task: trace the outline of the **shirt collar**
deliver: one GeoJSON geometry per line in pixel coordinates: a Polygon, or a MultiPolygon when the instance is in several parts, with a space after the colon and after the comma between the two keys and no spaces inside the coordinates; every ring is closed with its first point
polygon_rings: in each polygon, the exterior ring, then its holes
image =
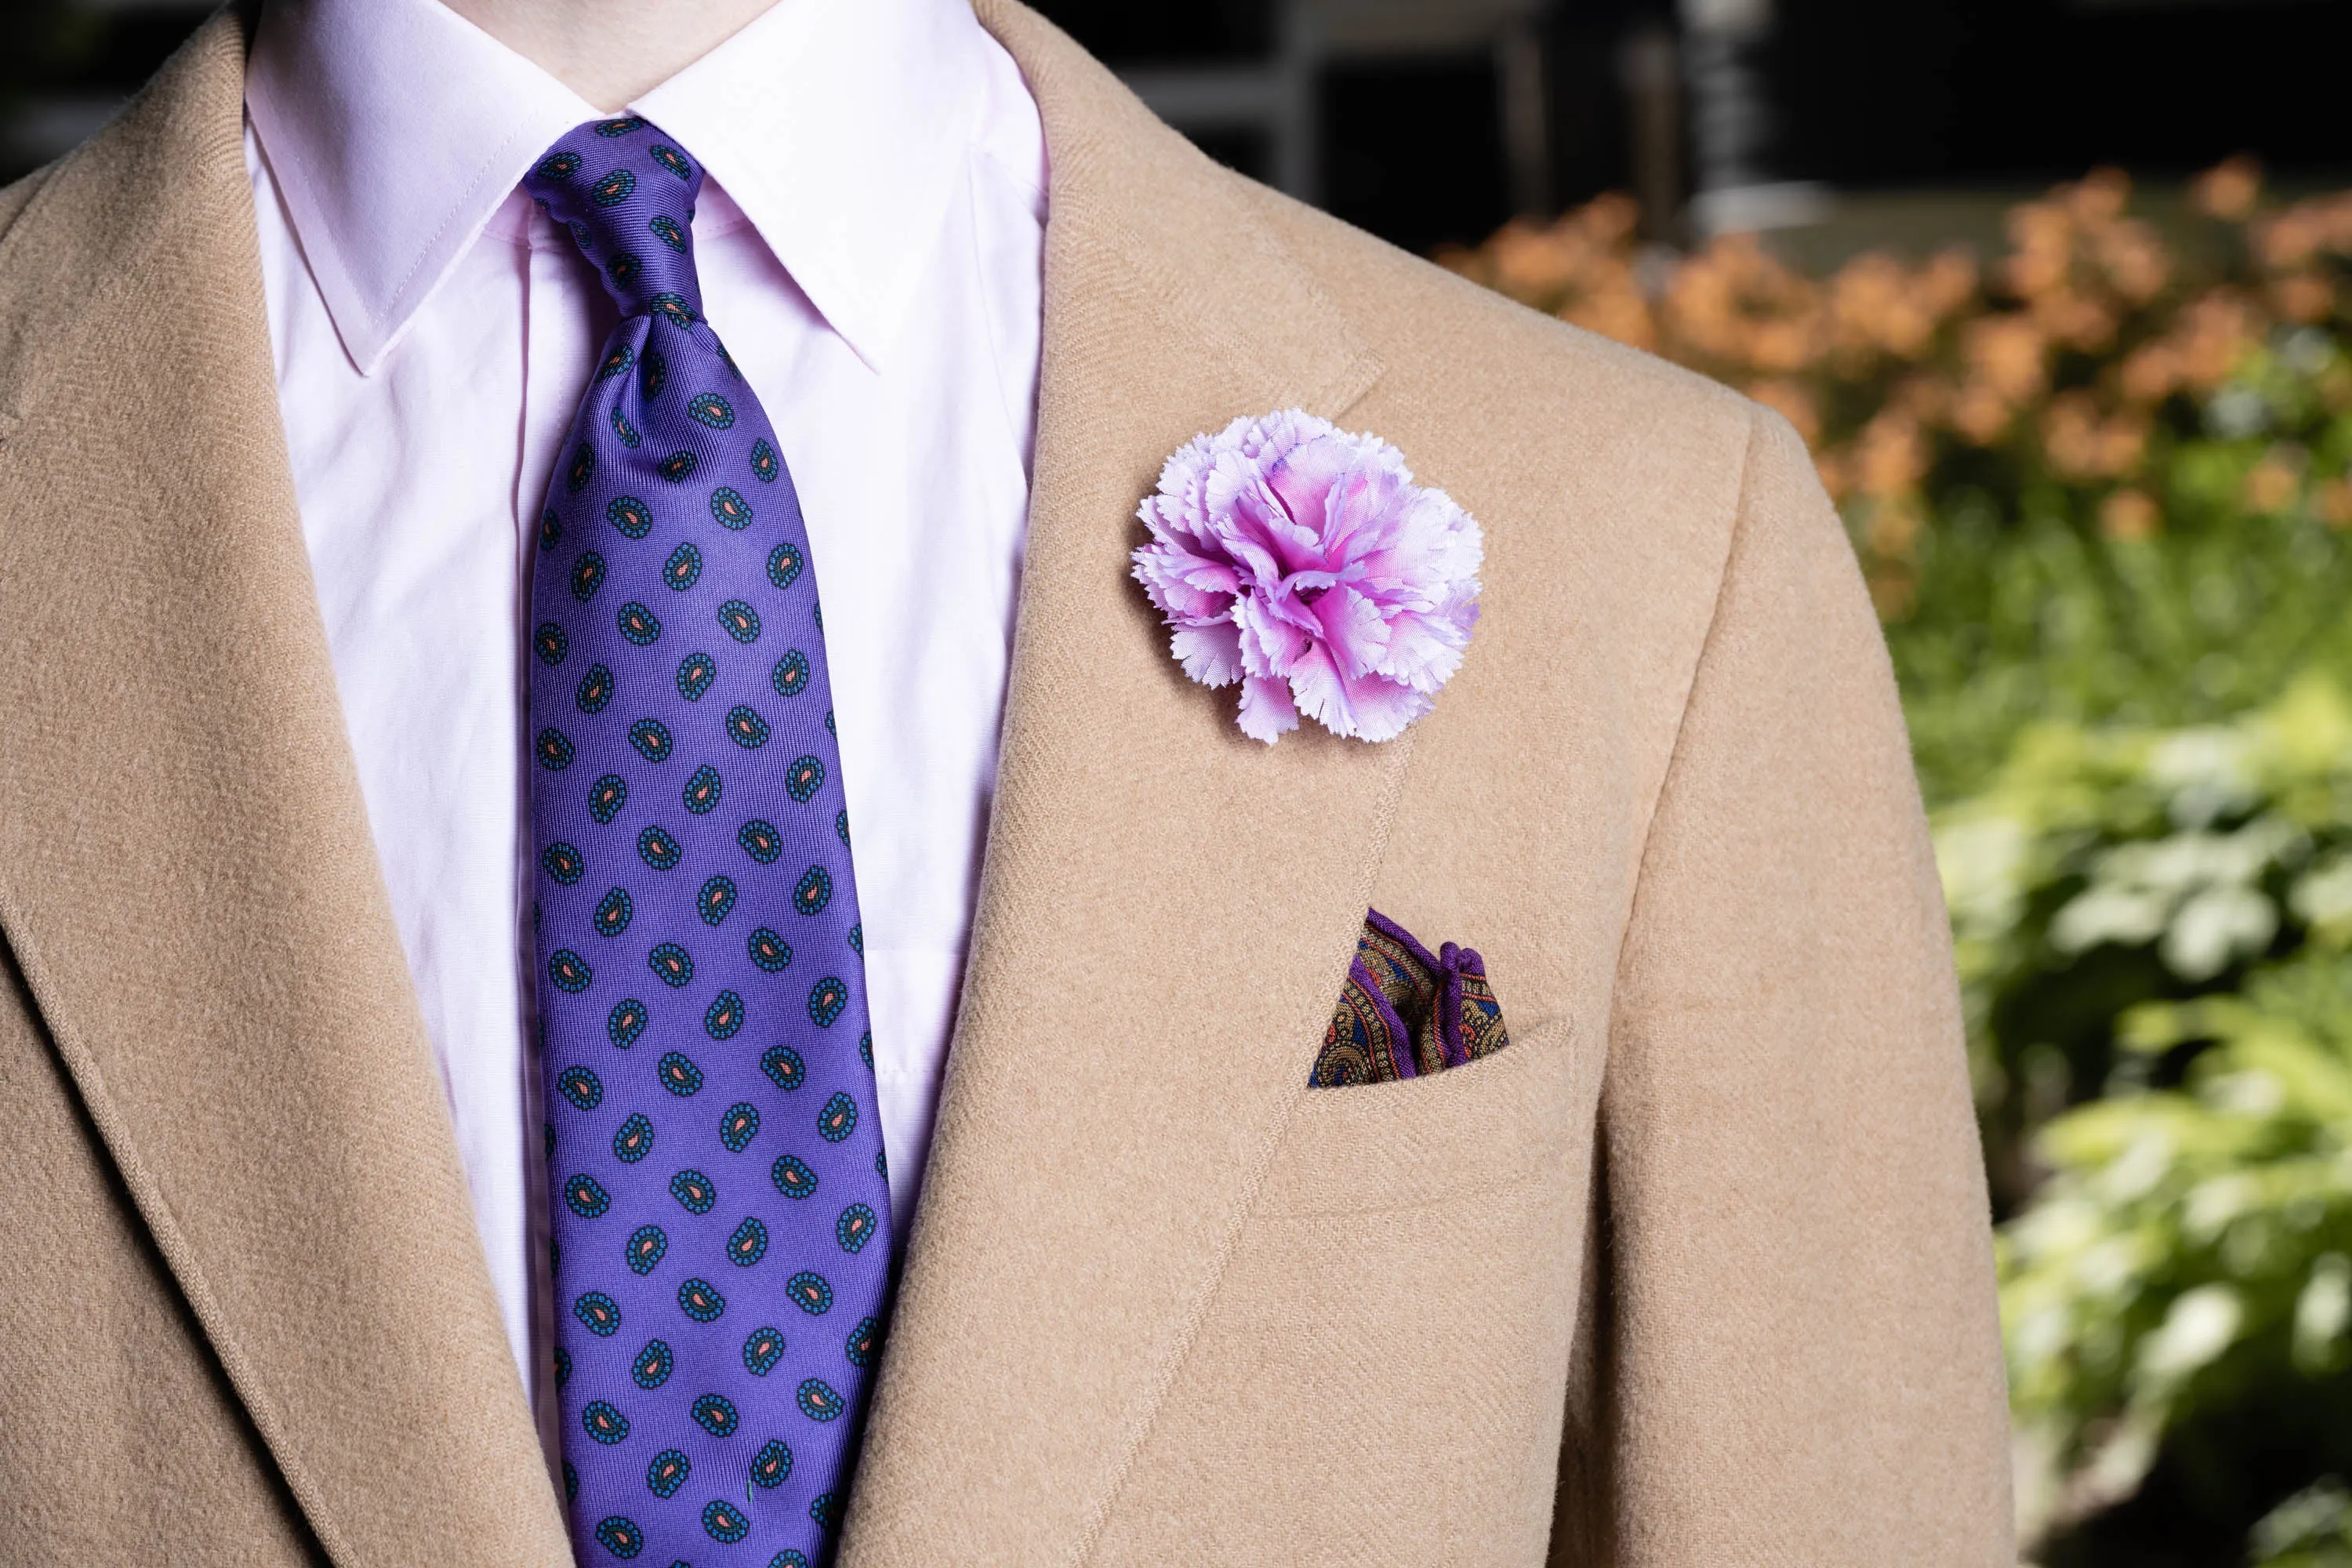
{"type": "MultiPolygon", "coordinates": [[[[965,0],[783,0],[695,64],[627,106],[686,146],[740,208],[816,310],[867,364],[879,369],[920,287],[929,241],[955,197],[977,125],[987,41],[965,0]]],[[[247,109],[303,253],[349,355],[363,374],[377,371],[415,317],[548,145],[598,110],[436,0],[271,0],[264,13],[247,74],[247,109]]]]}

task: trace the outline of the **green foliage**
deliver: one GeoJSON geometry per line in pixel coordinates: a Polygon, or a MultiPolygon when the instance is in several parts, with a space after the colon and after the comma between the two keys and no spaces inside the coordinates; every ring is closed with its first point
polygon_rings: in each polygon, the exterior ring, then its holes
{"type": "MultiPolygon", "coordinates": [[[[2226,374],[2148,402],[2126,484],[2074,463],[2047,416],[2041,439],[1937,443],[1921,474],[1912,594],[1887,626],[1950,904],[2000,1244],[2003,1314],[2022,1450],[2044,1461],[2029,1484],[2029,1530],[2051,1565],[2252,1562],[2284,1568],[2352,1567],[2352,333],[2333,317],[2314,325],[2274,323],[2237,349],[2226,374]]],[[[2117,378],[2095,354],[2049,361],[2053,409],[2117,378]]],[[[1858,538],[1867,541],[1878,502],[1848,498],[1858,538]]]]}
{"type": "Polygon", "coordinates": [[[2271,707],[2231,724],[2170,729],[2042,723],[2023,731],[1990,786],[1938,815],[1937,850],[1952,918],[1991,1176],[2004,1212],[2026,1199],[2039,1176],[2027,1144],[2034,1127],[2065,1106],[2113,1089],[2141,1087],[2164,1070],[2164,1062],[2118,1050],[2117,1020],[2137,1005],[2231,987],[2258,961],[2292,952],[2342,917],[2330,898],[2351,901],[2352,711],[2328,678],[2313,675],[2271,707]]]}
{"type": "Polygon", "coordinates": [[[2242,994],[2146,1006],[2128,1016],[2123,1046],[2144,1060],[2207,1041],[2179,1088],[2118,1094],[2056,1120],[2041,1142],[2055,1171],[2032,1207],[2003,1234],[2004,1301],[2015,1408],[2023,1422],[2042,1425],[2088,1501],[2129,1496],[2175,1426],[2196,1420],[2201,1403],[2234,1401],[2256,1385],[2270,1398],[2293,1399],[2296,1384],[2345,1370],[2352,1305],[2352,973],[2337,955],[2315,950],[2252,977],[2242,994]]]}
{"type": "Polygon", "coordinates": [[[2246,358],[2238,373],[2201,405],[2176,396],[2150,436],[2149,482],[2163,520],[2159,532],[2119,538],[2099,522],[2109,490],[2009,461],[1951,462],[1937,478],[1935,525],[1921,532],[1919,593],[1906,616],[1887,627],[1924,785],[1934,803],[1982,786],[2021,730],[2037,721],[2160,723],[2211,722],[2269,700],[2304,668],[2352,668],[2352,536],[2322,514],[2324,492],[2303,481],[2307,475],[2342,474],[2352,462],[2352,416],[2329,412],[2327,392],[2352,369],[2342,343],[2316,329],[2295,329],[2246,358]],[[2250,506],[2274,474],[2275,504],[2250,506]]]}
{"type": "MultiPolygon", "coordinates": [[[[2167,1445],[2194,1447],[2200,1422],[2230,1422],[2243,1406],[2301,1406],[2314,1463],[2352,1453],[2352,1415],[2340,1380],[2352,1361],[2352,702],[2332,675],[2312,673],[2276,701],[2228,724],[2189,727],[2035,725],[1988,789],[1939,815],[1937,835],[1995,1178],[2024,1206],[2000,1236],[2004,1319],[2018,1418],[2055,1463],[2060,1516],[2084,1516],[2129,1497],[2167,1445]]],[[[2200,1481],[2251,1518],[2309,1475],[2205,1477],[2200,1481]]],[[[2231,1468],[2230,1445],[2206,1445],[2205,1468],[2231,1468]]]]}
{"type": "Polygon", "coordinates": [[[2352,1568],[2352,1495],[2336,1478],[2328,1477],[2288,1499],[2258,1523],[2251,1536],[2254,1568],[2352,1568]]]}

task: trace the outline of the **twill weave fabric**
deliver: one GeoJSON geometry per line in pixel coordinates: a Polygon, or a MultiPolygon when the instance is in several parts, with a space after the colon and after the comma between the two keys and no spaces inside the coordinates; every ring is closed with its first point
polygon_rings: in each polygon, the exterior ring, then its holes
{"type": "Polygon", "coordinates": [[[530,681],[538,976],[566,1499],[582,1561],[724,1562],[803,1568],[830,1557],[879,1342],[892,1247],[864,985],[863,950],[814,572],[794,489],[764,412],[702,313],[690,233],[701,168],[648,121],[632,117],[585,123],[556,142],[524,184],[599,271],[621,311],[551,482],[532,579],[530,681]]]}

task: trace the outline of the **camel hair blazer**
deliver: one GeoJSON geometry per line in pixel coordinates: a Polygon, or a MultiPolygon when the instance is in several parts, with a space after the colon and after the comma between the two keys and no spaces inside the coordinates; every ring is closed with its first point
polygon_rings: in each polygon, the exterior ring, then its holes
{"type": "MultiPolygon", "coordinates": [[[[1946,924],[1889,666],[1845,536],[1790,426],[1719,386],[1509,303],[1213,164],[1064,36],[1013,0],[978,0],[1038,100],[1051,155],[1041,402],[1029,542],[986,867],[934,1148],[847,1517],[843,1564],[2013,1564],[1992,1258],[1946,924]],[[1294,405],[1388,437],[1484,525],[1484,613],[1458,677],[1402,739],[1370,745],[1307,728],[1266,748],[1237,733],[1231,698],[1186,682],[1128,568],[1136,506],[1171,448],[1240,415],[1294,405]],[[1428,1079],[1324,1090],[1306,1086],[1367,907],[1483,952],[1514,1037],[1507,1050],[1428,1079]]],[[[572,1561],[556,1497],[499,1316],[357,784],[288,475],[240,135],[246,28],[221,14],[91,142],[0,195],[0,1562],[536,1568],[572,1561]]]]}

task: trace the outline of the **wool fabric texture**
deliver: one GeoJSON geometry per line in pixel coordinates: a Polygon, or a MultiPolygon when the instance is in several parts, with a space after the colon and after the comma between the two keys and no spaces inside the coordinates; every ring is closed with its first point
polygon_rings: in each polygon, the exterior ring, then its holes
{"type": "Polygon", "coordinates": [[[792,1568],[829,1560],[880,1331],[890,1257],[889,1209],[864,993],[863,946],[814,575],[793,486],[761,407],[702,313],[690,230],[701,169],[654,125],[631,116],[584,124],[558,141],[524,183],[601,272],[621,310],[551,485],[533,579],[530,697],[539,966],[565,1492],[583,1562],[687,1561],[722,1548],[792,1568]]]}

